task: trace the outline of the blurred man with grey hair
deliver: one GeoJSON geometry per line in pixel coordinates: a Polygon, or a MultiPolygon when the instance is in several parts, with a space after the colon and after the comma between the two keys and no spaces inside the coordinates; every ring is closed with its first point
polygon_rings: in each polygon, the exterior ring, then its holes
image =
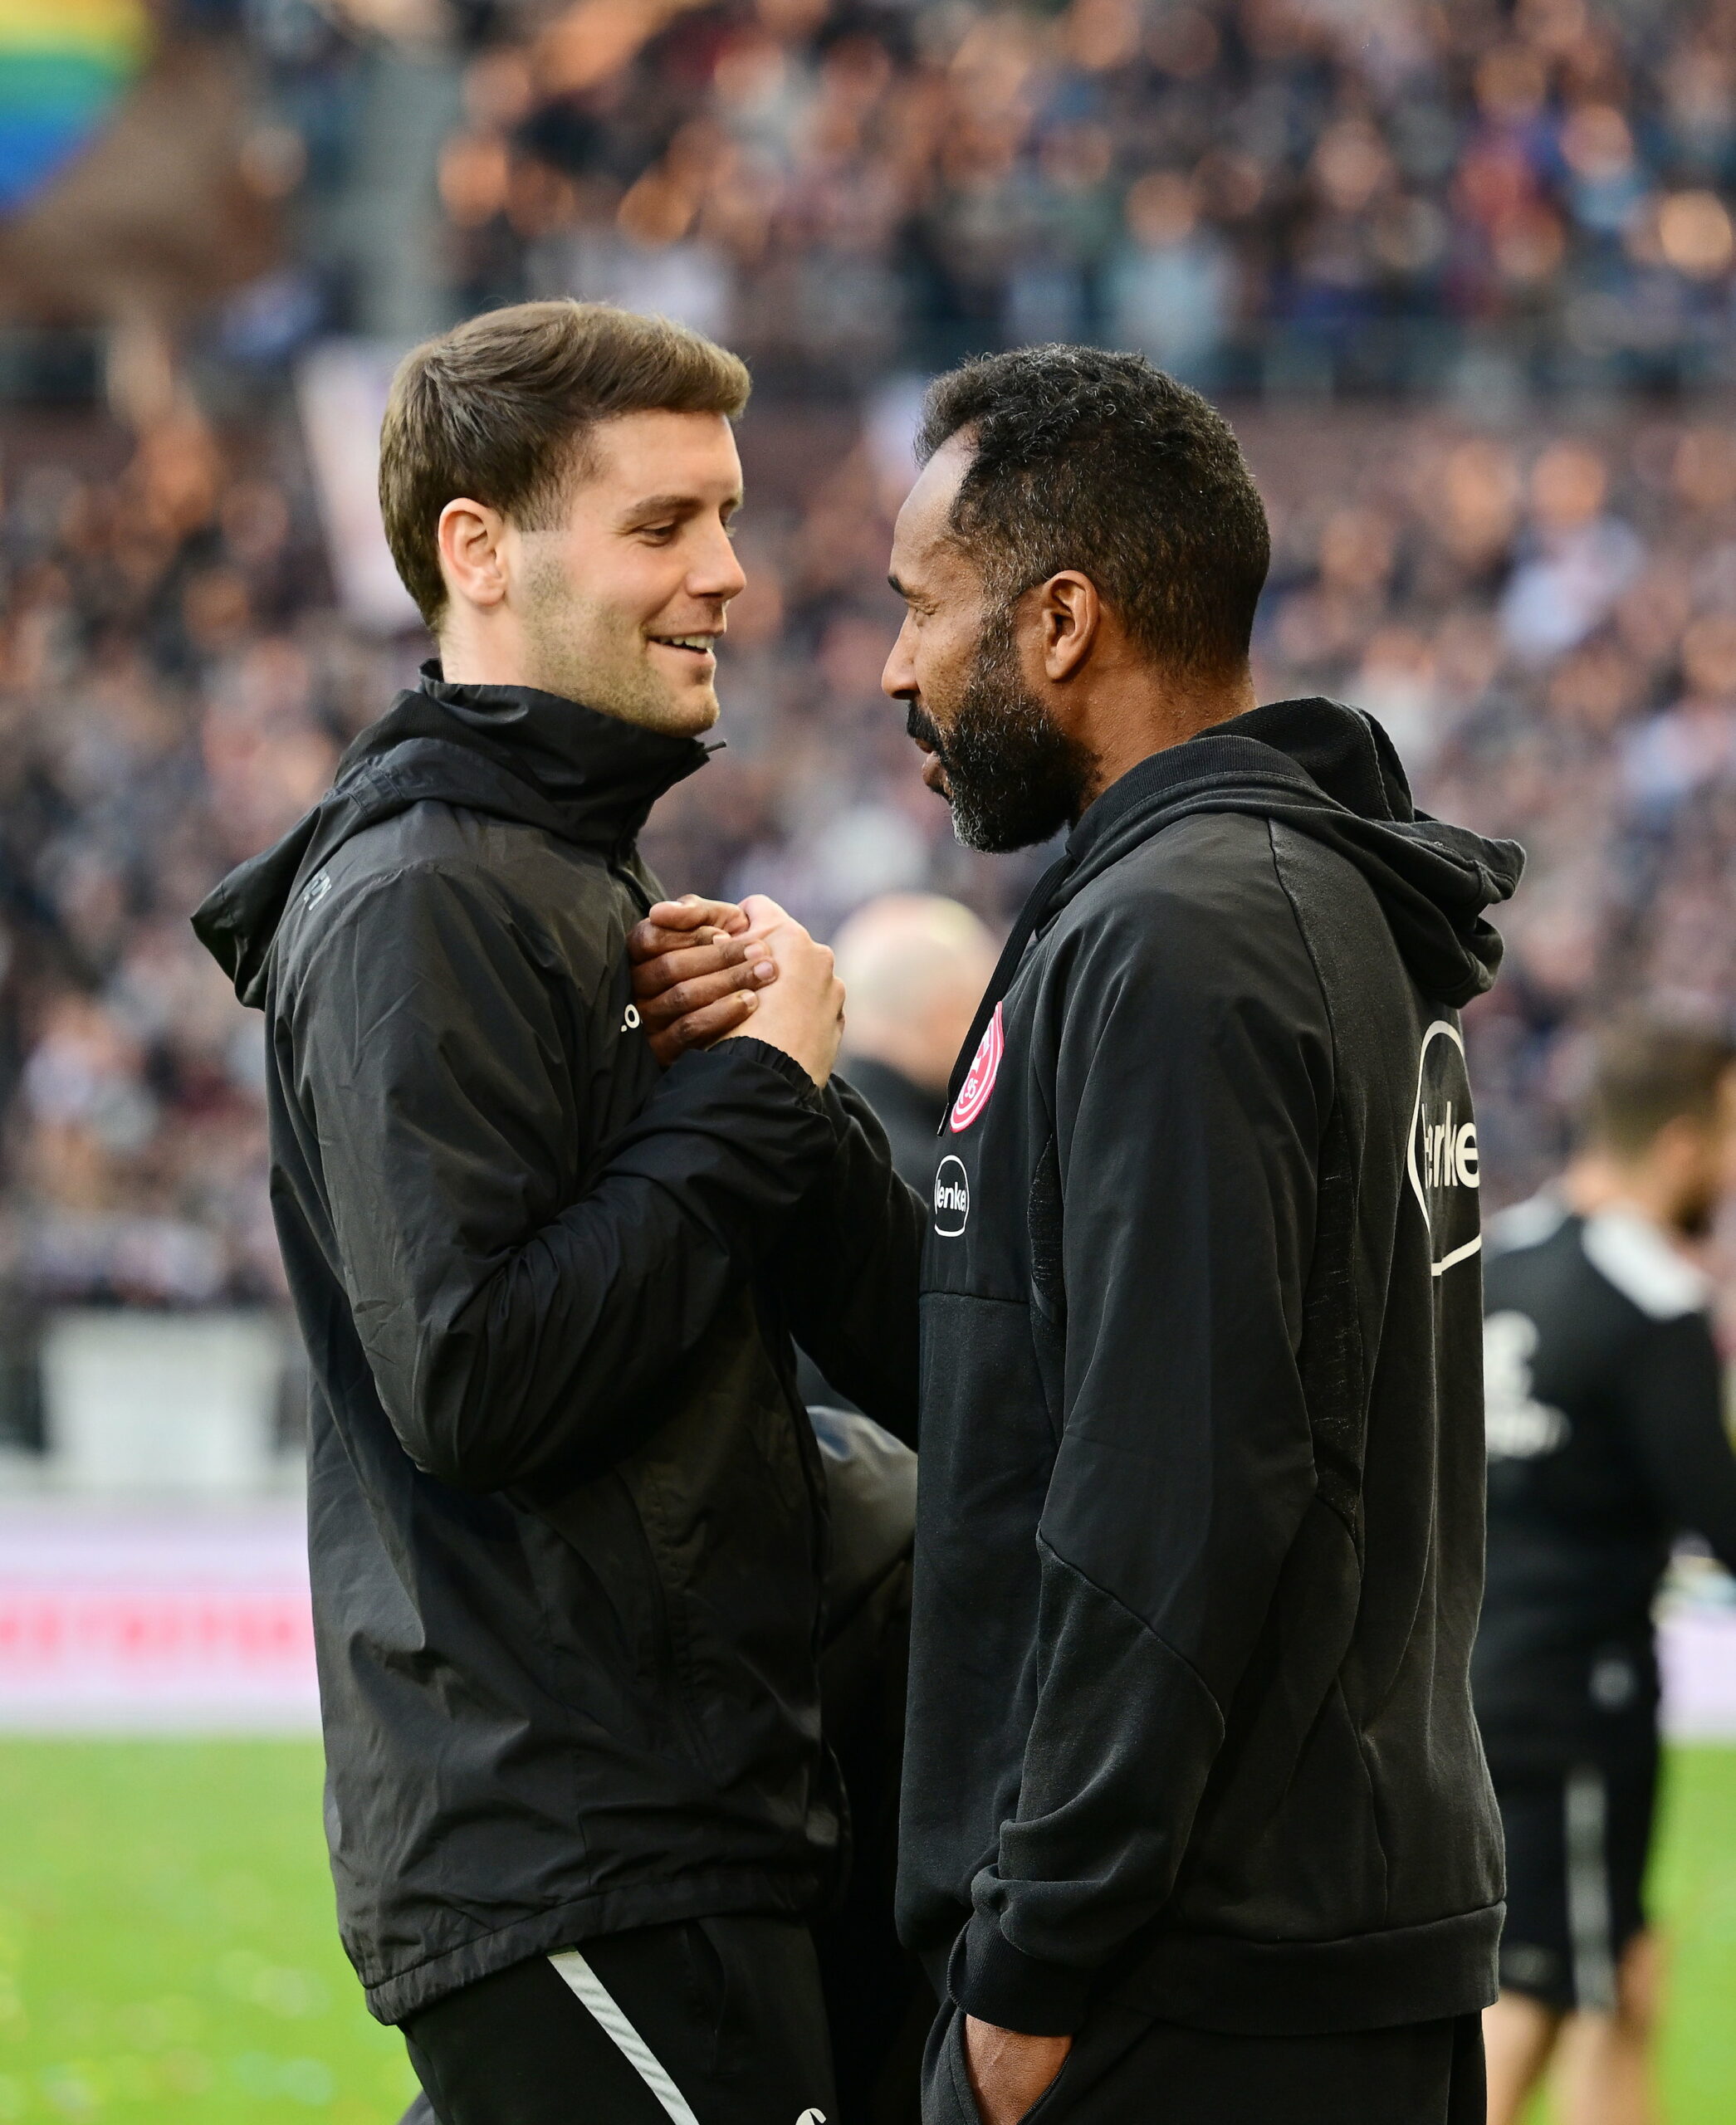
{"type": "Polygon", "coordinates": [[[932,1185],[947,1080],[994,966],[997,946],[982,921],[961,902],[934,894],[904,892],[884,895],[867,903],[847,920],[834,940],[834,960],[849,999],[843,1053],[849,1081],[869,1103],[887,1131],[895,1165],[902,1177],[927,1196],[932,1185]]]}

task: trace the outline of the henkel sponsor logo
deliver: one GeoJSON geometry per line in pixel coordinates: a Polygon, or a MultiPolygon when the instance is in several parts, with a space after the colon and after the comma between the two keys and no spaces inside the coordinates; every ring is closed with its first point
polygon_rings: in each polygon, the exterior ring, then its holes
{"type": "Polygon", "coordinates": [[[1425,1028],[1421,1049],[1418,1082],[1407,1147],[1407,1175],[1430,1231],[1431,1273],[1436,1276],[1479,1252],[1481,1244],[1479,1206],[1480,1170],[1476,1129],[1472,1116],[1462,1036],[1450,1021],[1437,1020],[1425,1028]]]}
{"type": "Polygon", "coordinates": [[[937,1168],[934,1192],[934,1229],[938,1237],[958,1237],[963,1233],[969,1216],[971,1200],[969,1180],[966,1168],[957,1155],[949,1155],[941,1159],[937,1168]]]}
{"type": "Polygon", "coordinates": [[[1002,1004],[997,1004],[948,1118],[951,1133],[961,1133],[973,1124],[986,1104],[993,1089],[1004,1050],[1005,1041],[1002,1004]]]}

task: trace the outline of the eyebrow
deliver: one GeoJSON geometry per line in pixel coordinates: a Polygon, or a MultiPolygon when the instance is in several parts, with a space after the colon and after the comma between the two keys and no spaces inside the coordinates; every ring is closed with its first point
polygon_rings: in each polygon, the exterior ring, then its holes
{"type": "MultiPolygon", "coordinates": [[[[691,513],[705,506],[704,497],[690,493],[673,493],[648,497],[631,504],[623,512],[622,520],[628,521],[644,517],[669,514],[691,513]]],[[[722,507],[731,513],[741,507],[742,494],[738,491],[725,499],[722,507]]]]}

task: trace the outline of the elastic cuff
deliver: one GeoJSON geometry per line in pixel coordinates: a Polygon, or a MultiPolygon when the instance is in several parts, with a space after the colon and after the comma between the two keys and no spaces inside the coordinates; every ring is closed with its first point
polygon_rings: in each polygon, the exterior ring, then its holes
{"type": "Polygon", "coordinates": [[[956,1942],[947,1975],[951,1999],[966,2013],[992,2025],[1021,2034],[1047,2036],[1074,2035],[1085,2020],[1090,2002],[1091,1975],[1072,1967],[1041,1961],[1024,1954],[1008,1942],[992,1917],[978,1910],[956,1942]]]}
{"type": "Polygon", "coordinates": [[[824,1092],[800,1062],[780,1048],[751,1034],[733,1035],[706,1049],[692,1051],[677,1059],[672,1070],[707,1058],[722,1058],[727,1062],[733,1050],[741,1061],[751,1060],[772,1067],[811,1109],[824,1111],[824,1092]]]}

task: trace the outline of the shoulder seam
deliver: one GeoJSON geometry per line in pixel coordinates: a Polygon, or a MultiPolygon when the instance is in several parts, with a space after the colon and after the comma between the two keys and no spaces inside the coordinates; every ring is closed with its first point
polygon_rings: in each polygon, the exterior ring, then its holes
{"type": "MultiPolygon", "coordinates": [[[[391,887],[418,876],[441,877],[459,889],[481,885],[492,889],[488,896],[503,918],[531,933],[552,948],[553,940],[539,911],[528,901],[510,892],[500,881],[498,873],[470,858],[421,856],[394,865],[350,883],[332,908],[330,915],[304,943],[301,971],[306,973],[332,939],[354,926],[359,914],[391,887]]],[[[298,906],[285,915],[283,928],[301,911],[298,906]]]]}
{"type": "Polygon", "coordinates": [[[1332,1034],[1334,1068],[1334,1103],[1337,1098],[1338,1030],[1331,994],[1291,886],[1286,879],[1274,830],[1274,821],[1268,816],[1264,821],[1274,875],[1292,916],[1299,940],[1308,960],[1332,1034]]]}
{"type": "Polygon", "coordinates": [[[419,855],[346,882],[331,911],[329,926],[336,926],[389,887],[418,876],[438,876],[460,886],[475,884],[493,888],[501,901],[517,902],[501,882],[498,873],[472,859],[419,855]]]}

